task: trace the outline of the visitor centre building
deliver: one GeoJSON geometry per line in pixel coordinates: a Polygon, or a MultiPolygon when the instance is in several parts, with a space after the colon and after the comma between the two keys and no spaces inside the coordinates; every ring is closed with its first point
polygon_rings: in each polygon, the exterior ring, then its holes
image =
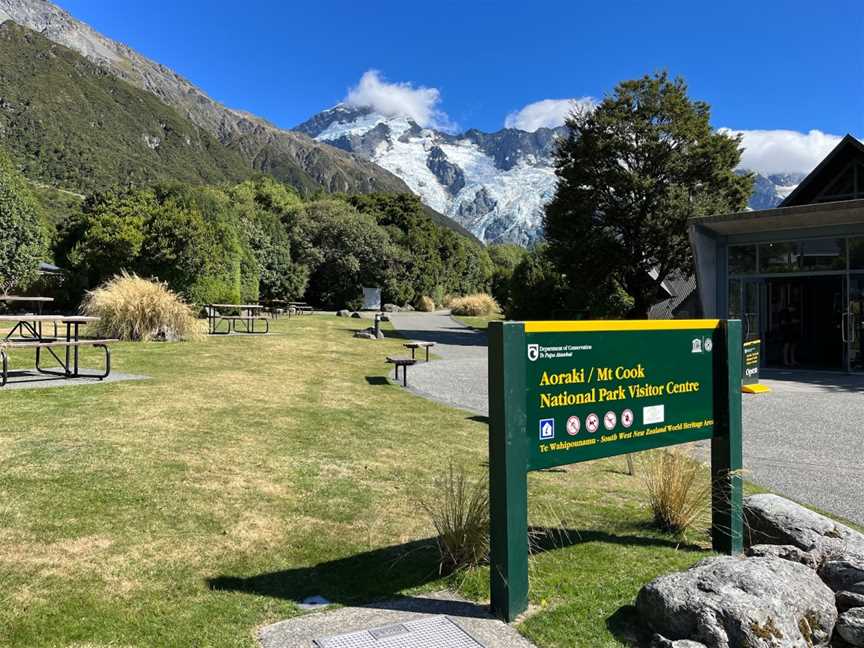
{"type": "Polygon", "coordinates": [[[690,236],[695,258],[699,299],[703,316],[742,319],[745,338],[762,340],[762,367],[793,367],[864,372],[864,192],[864,145],[849,134],[836,147],[776,208],[691,219],[690,236]]]}

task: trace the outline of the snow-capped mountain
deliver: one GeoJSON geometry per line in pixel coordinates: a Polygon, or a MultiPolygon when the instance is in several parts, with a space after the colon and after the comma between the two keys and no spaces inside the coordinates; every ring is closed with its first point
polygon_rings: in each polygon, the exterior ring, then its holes
{"type": "Polygon", "coordinates": [[[805,174],[774,174],[766,176],[756,173],[753,190],[748,206],[754,210],[766,209],[778,206],[797,186],[805,176],[805,174]]]}
{"type": "MultiPolygon", "coordinates": [[[[455,135],[420,126],[409,118],[400,116],[388,117],[367,108],[340,104],[313,117],[296,128],[314,138],[371,160],[402,179],[427,205],[457,221],[485,242],[512,242],[528,246],[541,236],[543,207],[554,195],[556,183],[553,165],[553,156],[556,139],[567,134],[563,127],[528,132],[512,128],[486,133],[474,129],[455,135]]],[[[782,174],[766,176],[757,174],[749,207],[754,210],[777,206],[799,183],[804,174],[782,174]]]]}
{"type": "Polygon", "coordinates": [[[297,129],[317,139],[367,158],[398,176],[429,206],[462,224],[482,240],[489,242],[513,242],[528,246],[540,236],[543,206],[553,197],[556,183],[552,160],[556,138],[565,133],[564,128],[550,129],[543,128],[531,133],[515,129],[503,129],[494,133],[486,133],[472,129],[456,136],[421,126],[407,117],[387,117],[369,109],[341,104],[301,124],[297,129]]]}

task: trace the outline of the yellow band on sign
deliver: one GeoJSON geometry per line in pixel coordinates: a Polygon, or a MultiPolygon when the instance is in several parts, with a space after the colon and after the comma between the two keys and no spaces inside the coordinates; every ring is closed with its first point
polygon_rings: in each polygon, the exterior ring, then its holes
{"type": "Polygon", "coordinates": [[[692,329],[713,330],[719,327],[720,319],[682,319],[680,320],[627,320],[597,321],[593,320],[571,321],[530,321],[524,323],[525,333],[580,332],[621,331],[675,330],[692,329]]]}

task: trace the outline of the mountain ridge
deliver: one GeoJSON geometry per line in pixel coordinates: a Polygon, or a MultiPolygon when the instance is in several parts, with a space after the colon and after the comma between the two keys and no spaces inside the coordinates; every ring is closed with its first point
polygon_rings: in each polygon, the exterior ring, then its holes
{"type": "Polygon", "coordinates": [[[173,70],[140,54],[133,49],[103,35],[47,0],[0,0],[0,21],[9,20],[43,35],[51,41],[70,48],[117,77],[153,95],[217,138],[222,144],[242,155],[254,170],[268,173],[291,184],[306,194],[322,189],[330,192],[361,193],[376,191],[405,192],[409,189],[398,177],[359,157],[334,149],[297,132],[279,129],[262,118],[223,106],[173,70]]]}
{"type": "Polygon", "coordinates": [[[367,158],[397,175],[428,205],[466,227],[485,242],[512,242],[529,246],[539,240],[543,205],[553,197],[556,181],[552,160],[555,143],[567,130],[562,127],[553,129],[543,128],[533,132],[505,128],[491,134],[472,128],[458,135],[423,127],[407,117],[382,115],[369,108],[339,104],[318,114],[294,128],[317,139],[367,158]]]}
{"type": "Polygon", "coordinates": [[[109,74],[77,53],[9,20],[0,21],[0,144],[9,151],[27,177],[57,188],[85,193],[115,185],[170,180],[205,183],[241,180],[253,174],[252,170],[238,154],[226,148],[214,137],[153,96],[109,74]]]}

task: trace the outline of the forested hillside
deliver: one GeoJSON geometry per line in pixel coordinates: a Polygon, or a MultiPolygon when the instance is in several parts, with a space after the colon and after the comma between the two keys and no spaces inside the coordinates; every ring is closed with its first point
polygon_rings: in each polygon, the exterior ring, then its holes
{"type": "Polygon", "coordinates": [[[212,136],[151,95],[115,78],[74,52],[8,20],[0,25],[0,145],[6,149],[28,178],[60,188],[84,193],[118,184],[136,184],[168,179],[210,183],[247,178],[252,172],[241,156],[225,147],[212,136]]]}

